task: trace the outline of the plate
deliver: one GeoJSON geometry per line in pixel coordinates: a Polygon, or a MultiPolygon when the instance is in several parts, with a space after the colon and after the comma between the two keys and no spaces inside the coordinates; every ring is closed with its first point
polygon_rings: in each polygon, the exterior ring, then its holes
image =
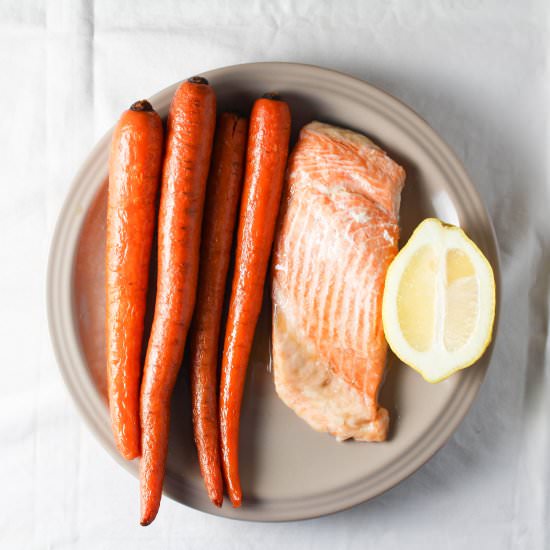
{"type": "MultiPolygon", "coordinates": [[[[377,495],[403,480],[428,460],[451,435],[472,404],[487,369],[491,350],[474,366],[437,385],[429,385],[390,354],[386,379],[379,400],[391,413],[390,439],[383,443],[336,442],[331,436],[314,432],[277,398],[270,366],[269,343],[269,299],[267,295],[258,327],[248,372],[242,412],[240,446],[244,503],[240,509],[233,509],[227,500],[220,510],[209,503],[200,475],[192,437],[187,369],[183,367],[172,399],[172,419],[165,488],[165,495],[188,506],[217,515],[248,520],[269,521],[305,519],[345,509],[377,495]]],[[[255,98],[267,91],[278,91],[290,103],[293,119],[293,141],[304,124],[315,119],[357,130],[373,139],[407,170],[407,183],[402,197],[401,220],[403,241],[421,220],[431,215],[463,227],[488,257],[499,279],[499,263],[493,228],[481,200],[460,162],[426,122],[401,102],[369,84],[341,73],[313,66],[284,63],[255,63],[222,68],[204,74],[216,91],[220,110],[238,110],[247,114],[255,98]]],[[[125,462],[114,449],[106,401],[104,341],[104,258],[107,167],[111,132],[107,133],[92,151],[75,178],[59,218],[50,251],[47,292],[50,332],[57,359],[66,383],[82,415],[107,451],[125,468],[137,476],[137,462],[125,462]]],[[[165,117],[177,83],[150,98],[156,110],[165,117]]]]}

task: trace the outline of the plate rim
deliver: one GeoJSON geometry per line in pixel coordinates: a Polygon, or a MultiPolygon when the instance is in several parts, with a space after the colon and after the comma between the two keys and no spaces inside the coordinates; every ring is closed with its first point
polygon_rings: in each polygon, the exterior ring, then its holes
{"type": "MultiPolygon", "coordinates": [[[[164,495],[179,503],[215,516],[248,521],[273,522],[304,520],[340,512],[382,494],[406,479],[419,469],[441,449],[453,435],[473,405],[490,364],[498,328],[500,313],[501,268],[499,248],[493,224],[481,197],[457,155],[421,115],[398,98],[366,81],[344,72],[310,64],[275,61],[263,61],[231,65],[200,73],[209,79],[229,72],[253,70],[262,67],[306,71],[312,75],[343,79],[358,88],[367,89],[381,100],[392,103],[405,113],[414,118],[428,138],[437,145],[470,193],[477,198],[481,212],[486,221],[490,241],[493,268],[497,291],[496,310],[492,342],[470,377],[475,383],[467,394],[467,405],[462,407],[460,414],[454,417],[443,437],[432,437],[431,443],[420,448],[415,459],[403,468],[397,481],[394,476],[386,475],[386,480],[378,483],[372,494],[362,494],[361,489],[343,504],[341,499],[333,498],[334,505],[324,503],[310,510],[302,506],[301,513],[274,513],[248,506],[236,510],[227,505],[220,509],[201,505],[196,502],[183,502],[170,487],[165,484],[164,495]]],[[[136,461],[127,462],[114,449],[112,442],[106,441],[103,423],[104,417],[97,417],[94,410],[102,400],[95,391],[93,396],[83,390],[75,375],[79,368],[67,361],[68,355],[67,346],[76,347],[82,364],[86,364],[77,336],[73,302],[72,276],[74,272],[75,254],[70,258],[70,270],[61,249],[67,237],[63,230],[76,224],[69,221],[73,204],[83,187],[82,183],[108,149],[113,130],[112,126],[98,141],[88,153],[73,178],[57,216],[49,250],[46,283],[46,304],[49,333],[57,364],[69,392],[87,426],[111,457],[126,470],[136,476],[136,461]],[[62,336],[70,324],[73,330],[70,336],[62,336]],[[63,279],[69,284],[65,286],[65,294],[59,287],[63,279]],[[70,313],[70,319],[64,319],[60,312],[70,313]]],[[[162,89],[149,98],[153,105],[163,100],[183,79],[162,89]]],[[[82,226],[80,222],[73,231],[73,241],[77,242],[82,226]]],[[[83,371],[85,375],[92,384],[91,376],[83,371]]],[[[398,458],[392,464],[400,463],[398,458]]]]}

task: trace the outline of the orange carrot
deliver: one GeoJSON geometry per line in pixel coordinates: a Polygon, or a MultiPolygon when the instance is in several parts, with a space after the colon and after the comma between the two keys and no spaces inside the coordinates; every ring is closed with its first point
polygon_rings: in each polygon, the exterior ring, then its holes
{"type": "Polygon", "coordinates": [[[135,103],[123,113],[113,133],[110,155],[106,239],[106,343],[108,390],[112,428],[116,445],[122,456],[127,459],[133,459],[140,454],[139,390],[141,371],[141,354],[150,258],[155,220],[155,202],[160,176],[163,141],[162,121],[149,102],[143,99],[135,103]]]}
{"type": "Polygon", "coordinates": [[[170,399],[182,360],[186,339],[194,308],[199,265],[200,237],[204,198],[215,125],[216,103],[214,92],[204,77],[194,77],[181,85],[175,93],[170,109],[167,126],[167,144],[162,176],[159,218],[157,294],[152,328],[147,351],[141,391],[140,409],[142,433],[142,457],[140,463],[141,525],[147,525],[153,521],[157,514],[161,498],[168,444],[170,399]]]}
{"type": "Polygon", "coordinates": [[[233,507],[241,506],[242,494],[238,466],[239,419],[247,367],[256,325],[261,308],[265,277],[273,241],[275,225],[278,212],[288,151],[291,121],[288,105],[275,94],[266,94],[263,98],[256,101],[251,114],[247,152],[245,179],[237,235],[236,259],[231,298],[225,336],[220,387],[220,427],[223,470],[227,488],[233,507]]]}
{"type": "Polygon", "coordinates": [[[241,192],[247,134],[247,120],[230,113],[225,113],[220,116],[215,136],[205,207],[201,247],[200,272],[196,306],[190,336],[191,372],[191,388],[194,436],[201,472],[210,499],[218,508],[223,503],[223,482],[220,463],[217,394],[217,369],[219,334],[225,291],[238,204],[241,192]]]}

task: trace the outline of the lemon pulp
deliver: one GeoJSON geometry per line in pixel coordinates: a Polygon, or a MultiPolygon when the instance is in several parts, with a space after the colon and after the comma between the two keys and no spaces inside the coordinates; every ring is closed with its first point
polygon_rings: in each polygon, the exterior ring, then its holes
{"type": "Polygon", "coordinates": [[[390,347],[404,362],[417,370],[430,382],[442,380],[457,370],[469,366],[479,358],[490,342],[495,310],[495,286],[493,273],[490,264],[477,247],[460,228],[446,225],[435,219],[427,219],[419,225],[405,246],[396,257],[388,269],[383,300],[383,317],[384,331],[390,347]]]}

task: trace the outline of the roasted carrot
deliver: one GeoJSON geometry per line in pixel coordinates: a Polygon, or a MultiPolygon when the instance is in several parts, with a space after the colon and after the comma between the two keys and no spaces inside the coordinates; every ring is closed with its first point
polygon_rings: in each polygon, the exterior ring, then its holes
{"type": "Polygon", "coordinates": [[[190,333],[191,387],[194,436],[201,472],[210,500],[218,507],[223,504],[223,482],[220,463],[217,395],[218,391],[217,376],[218,347],[222,312],[237,210],[241,192],[247,134],[247,120],[230,113],[224,113],[219,118],[215,136],[205,204],[201,245],[200,272],[197,294],[197,302],[190,333]]]}
{"type": "Polygon", "coordinates": [[[146,526],[153,521],[160,505],[167,453],[170,410],[170,399],[182,360],[187,334],[194,308],[199,264],[201,226],[206,185],[215,126],[216,104],[215,93],[204,78],[195,77],[183,83],[175,93],[168,116],[166,153],[163,167],[159,216],[157,293],[152,328],[147,350],[141,390],[140,410],[142,434],[142,456],[140,464],[141,524],[146,526]]]}
{"type": "Polygon", "coordinates": [[[237,247],[233,283],[224,343],[220,388],[220,425],[223,472],[230,499],[234,507],[241,506],[242,494],[238,466],[239,419],[246,372],[256,325],[261,308],[265,278],[272,245],[279,206],[288,151],[291,121],[288,105],[275,94],[268,94],[254,103],[250,121],[244,184],[237,235],[237,247]]]}
{"type": "Polygon", "coordinates": [[[150,258],[155,221],[155,203],[161,168],[163,137],[162,121],[149,102],[143,99],[135,103],[123,113],[114,131],[110,151],[106,239],[106,347],[108,391],[112,428],[116,445],[122,456],[127,459],[133,459],[140,454],[139,388],[141,373],[141,354],[150,258]]]}

